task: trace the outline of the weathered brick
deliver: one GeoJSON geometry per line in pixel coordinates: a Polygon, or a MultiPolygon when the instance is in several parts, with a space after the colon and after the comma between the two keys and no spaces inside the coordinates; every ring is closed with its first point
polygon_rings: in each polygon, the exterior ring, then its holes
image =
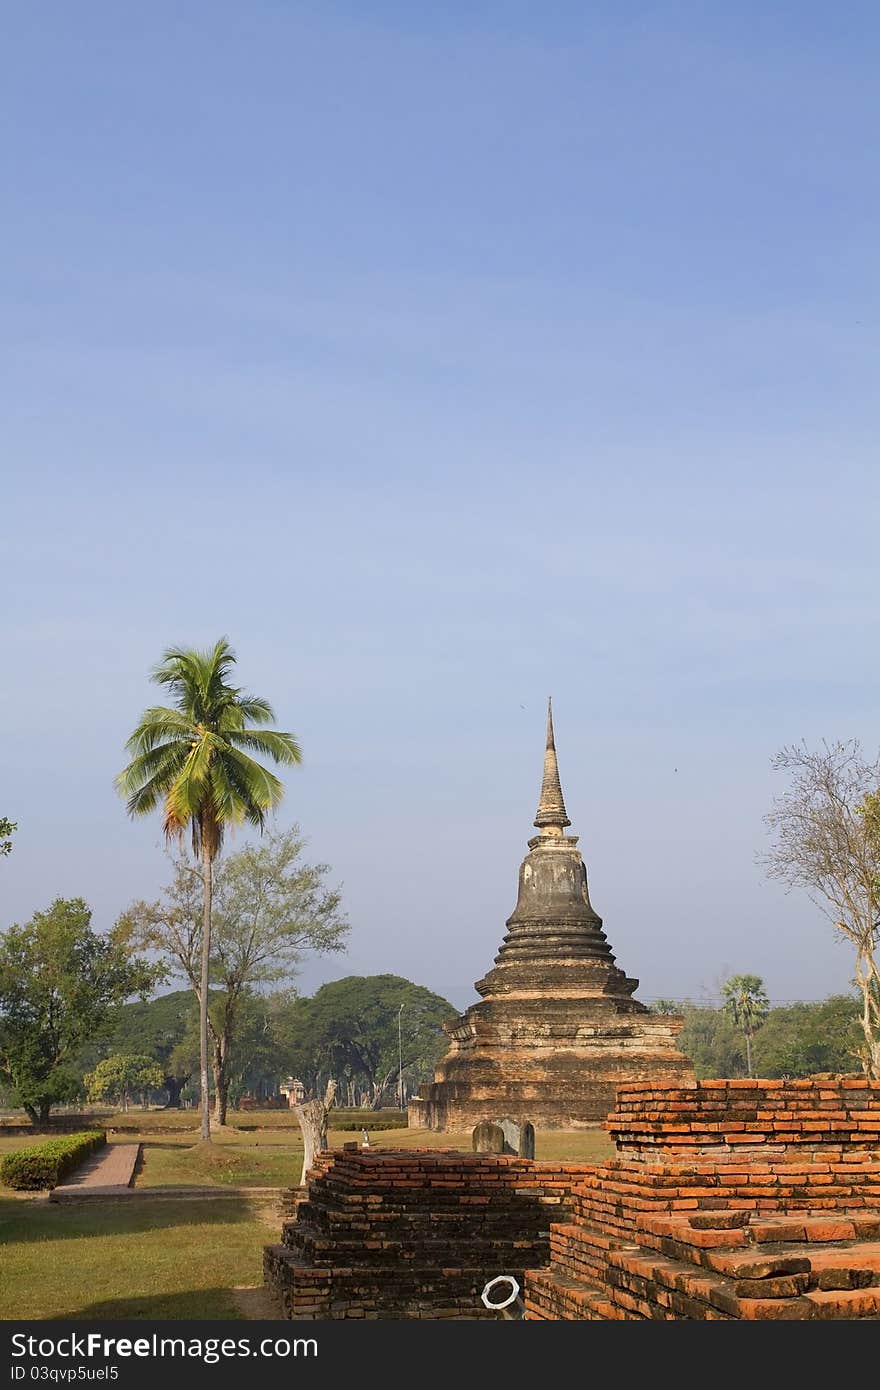
{"type": "Polygon", "coordinates": [[[762,1278],[737,1280],[734,1284],[734,1293],[740,1298],[770,1298],[775,1299],[792,1297],[804,1292],[809,1287],[809,1274],[778,1275],[762,1278]]]}
{"type": "Polygon", "coordinates": [[[867,1317],[875,1318],[880,1316],[880,1288],[852,1289],[836,1291],[817,1290],[806,1295],[806,1299],[813,1305],[817,1318],[849,1319],[867,1317]]]}

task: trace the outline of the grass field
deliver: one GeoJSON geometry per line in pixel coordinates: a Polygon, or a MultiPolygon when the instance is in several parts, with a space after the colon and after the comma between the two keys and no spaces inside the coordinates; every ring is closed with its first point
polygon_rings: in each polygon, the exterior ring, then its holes
{"type": "MultiPolygon", "coordinates": [[[[225,1319],[249,1317],[247,1295],[235,1292],[237,1287],[262,1285],[262,1246],[278,1238],[280,1223],[271,1204],[262,1207],[233,1197],[220,1200],[97,1203],[67,1207],[49,1203],[45,1198],[16,1199],[0,1196],[0,1319],[61,1318],[225,1319]]],[[[260,1309],[262,1316],[274,1316],[270,1310],[260,1309]]]]}
{"type": "MultiPolygon", "coordinates": [[[[107,1120],[109,1142],[142,1142],[141,1156],[135,1178],[135,1187],[189,1186],[286,1187],[298,1185],[302,1162],[302,1142],[298,1126],[271,1128],[265,1124],[246,1130],[236,1128],[239,1120],[247,1124],[251,1115],[233,1116],[234,1125],[214,1134],[211,1149],[200,1146],[192,1112],[157,1112],[143,1116],[131,1111],[125,1120],[142,1119],[142,1126],[121,1127],[112,1119],[107,1120]]],[[[536,1143],[536,1158],[601,1161],[613,1151],[605,1131],[596,1128],[577,1131],[538,1131],[536,1143]]],[[[371,1145],[376,1148],[471,1148],[470,1134],[437,1134],[425,1130],[397,1129],[371,1133],[371,1145]]],[[[0,1137],[0,1154],[38,1142],[40,1137],[7,1134],[0,1137]]],[[[330,1130],[328,1137],[331,1148],[360,1139],[360,1132],[330,1130]]]]}
{"type": "MultiPolygon", "coordinates": [[[[273,1201],[262,1203],[241,1197],[97,1201],[74,1206],[49,1203],[46,1197],[16,1194],[0,1187],[0,1318],[122,1318],[215,1319],[277,1316],[262,1290],[262,1247],[280,1236],[280,1220],[273,1201]]],[[[142,1141],[142,1157],[134,1184],[138,1187],[188,1186],[289,1187],[299,1183],[303,1151],[298,1127],[260,1125],[248,1130],[229,1129],[216,1133],[210,1150],[198,1145],[193,1113],[162,1112],[161,1124],[151,1115],[141,1116],[144,1128],[113,1128],[109,1142],[142,1141]]],[[[600,1162],[613,1151],[605,1131],[597,1128],[579,1131],[538,1131],[536,1144],[537,1158],[600,1162]]],[[[371,1134],[373,1148],[471,1148],[470,1136],[401,1129],[371,1134]]],[[[5,1133],[0,1139],[0,1155],[39,1141],[37,1136],[5,1133]]],[[[330,1130],[330,1147],[359,1139],[359,1134],[330,1130]]],[[[253,1117],[249,1114],[230,1118],[249,1124],[253,1117]]]]}

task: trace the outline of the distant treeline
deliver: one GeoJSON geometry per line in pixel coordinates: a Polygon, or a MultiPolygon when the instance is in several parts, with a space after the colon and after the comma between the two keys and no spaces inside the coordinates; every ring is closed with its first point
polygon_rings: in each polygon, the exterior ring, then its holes
{"type": "MultiPolygon", "coordinates": [[[[820,1072],[863,1072],[858,1051],[863,1036],[859,1024],[860,1002],[854,996],[841,994],[816,1002],[803,1002],[770,1009],[752,1038],[753,1075],[770,1078],[801,1078],[820,1072]]],[[[653,1012],[682,1014],[686,1021],[677,1045],[692,1060],[697,1079],[746,1077],[748,1073],[745,1038],[726,1010],[687,1001],[658,1000],[652,1007],[653,1012]]]]}
{"type": "MultiPolygon", "coordinates": [[[[324,985],[311,997],[298,997],[287,991],[243,994],[236,1016],[234,1067],[230,1076],[230,1102],[234,1108],[247,1096],[259,1100],[278,1097],[280,1084],[288,1077],[298,1077],[308,1095],[321,1094],[330,1075],[337,1079],[339,1104],[376,1110],[416,1091],[421,1082],[428,1079],[449,1045],[441,1024],[458,1013],[452,1003],[401,976],[351,976],[324,985]]],[[[48,1085],[57,1081],[56,1103],[85,1104],[103,1098],[123,1104],[194,1105],[198,1099],[198,1005],[191,990],[177,990],[144,1002],[130,1002],[119,1008],[114,1028],[97,1042],[83,1045],[66,1065],[63,1076],[50,1073],[48,1085]]],[[[22,1101],[0,1072],[0,1104],[17,1107],[22,1101]]],[[[221,1011],[225,999],[221,990],[211,991],[211,1010],[221,1011]]]]}

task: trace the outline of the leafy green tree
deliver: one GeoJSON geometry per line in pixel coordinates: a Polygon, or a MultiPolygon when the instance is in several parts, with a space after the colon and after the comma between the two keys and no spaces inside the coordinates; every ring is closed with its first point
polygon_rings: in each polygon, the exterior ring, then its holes
{"type": "Polygon", "coordinates": [[[852,995],[835,995],[817,1003],[800,1003],[771,1010],[756,1037],[754,1047],[756,1068],[760,1076],[802,1078],[821,1072],[842,1073],[852,1071],[859,1063],[860,1030],[859,1023],[860,1002],[852,995]]]}
{"type": "Polygon", "coordinates": [[[458,1016],[458,1011],[449,1001],[401,977],[389,974],[374,976],[352,976],[323,985],[312,998],[295,1001],[289,1015],[286,1034],[292,1068],[315,1096],[329,1074],[365,1088],[372,1108],[379,1108],[401,1077],[401,1060],[404,1077],[411,1086],[431,1075],[436,1064],[449,1048],[442,1024],[458,1016]]]}
{"type": "Polygon", "coordinates": [[[75,1061],[85,1043],[111,1033],[120,1004],[135,993],[146,994],[159,978],[159,969],[134,955],[125,929],[118,927],[104,937],[92,931],[90,910],[82,899],[58,899],[44,912],[37,912],[25,926],[12,926],[0,940],[0,1074],[33,1122],[46,1122],[53,1104],[74,1098],[80,1091],[80,1074],[75,1061]]]}
{"type": "MultiPolygon", "coordinates": [[[[304,840],[297,826],[288,831],[269,833],[259,845],[248,845],[219,864],[215,874],[210,979],[213,986],[208,1017],[217,1124],[225,1124],[230,1084],[238,1065],[233,1057],[242,1009],[252,991],[293,978],[306,951],[324,953],[344,950],[348,924],[340,909],[341,891],[323,883],[328,865],[303,863],[304,840]]],[[[172,881],[158,902],[133,904],[124,919],[142,946],[159,952],[195,989],[199,989],[201,932],[198,876],[189,863],[178,857],[172,881]]]]}
{"type": "Polygon", "coordinates": [[[684,1026],[677,1039],[677,1047],[692,1060],[696,1079],[735,1078],[745,1075],[746,1063],[741,1036],[721,1009],[685,1004],[679,1008],[685,1019],[684,1026]]]}
{"type": "Polygon", "coordinates": [[[230,1050],[227,1070],[229,1103],[234,1109],[246,1092],[278,1094],[280,1082],[286,1074],[282,1051],[276,1031],[276,1016],[273,999],[248,990],[242,993],[237,1011],[233,1046],[230,1050]]]}
{"type": "Polygon", "coordinates": [[[198,1072],[198,1007],[191,988],[163,994],[149,1001],[128,1003],[122,1009],[109,1045],[109,1054],[141,1054],[150,1057],[162,1070],[162,1088],[167,1092],[169,1108],[179,1106],[182,1091],[193,1074],[198,1072]]]}
{"type": "Polygon", "coordinates": [[[658,1015],[669,1016],[678,1016],[681,1012],[681,1007],[677,1001],[665,998],[661,998],[654,1001],[650,1008],[650,1012],[658,1015]]]}
{"type": "Polygon", "coordinates": [[[756,1033],[766,1018],[769,1011],[769,1004],[761,978],[749,973],[729,978],[722,987],[723,1007],[731,1021],[743,1034],[746,1044],[747,1073],[750,1078],[753,1074],[752,1065],[752,1042],[756,1033]]]}
{"type": "Polygon", "coordinates": [[[0,817],[0,858],[10,854],[12,849],[12,841],[11,837],[18,827],[16,823],[4,817],[0,817]]]}
{"type": "Polygon", "coordinates": [[[135,1094],[145,1095],[149,1091],[163,1088],[163,1071],[151,1057],[134,1054],[115,1054],[103,1059],[92,1073],[87,1074],[84,1079],[89,1100],[111,1099],[122,1105],[123,1110],[127,1110],[130,1098],[135,1094]]]}
{"type": "Polygon", "coordinates": [[[210,1143],[209,1048],[208,1000],[211,952],[213,869],[228,826],[247,823],[262,831],[267,812],[279,804],[284,792],[281,782],[250,754],[266,755],[281,766],[300,764],[302,753],[294,735],[265,727],[275,717],[270,703],[229,683],[236,657],[224,637],[209,651],[184,648],[168,648],[151,678],[170,692],[175,707],[148,707],[125,746],[132,759],[116,780],[131,816],[147,815],[162,806],[166,839],[179,839],[190,829],[194,856],[201,863],[202,911],[198,989],[200,1027],[201,1139],[210,1143]]]}

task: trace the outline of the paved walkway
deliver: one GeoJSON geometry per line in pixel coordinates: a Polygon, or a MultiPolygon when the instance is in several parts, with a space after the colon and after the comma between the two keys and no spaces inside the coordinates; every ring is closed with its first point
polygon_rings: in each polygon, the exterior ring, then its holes
{"type": "Polygon", "coordinates": [[[140,1143],[127,1144],[109,1144],[91,1156],[72,1174],[68,1180],[52,1189],[49,1195],[51,1201],[75,1200],[83,1197],[120,1195],[131,1191],[131,1185],[140,1148],[140,1143]]]}

